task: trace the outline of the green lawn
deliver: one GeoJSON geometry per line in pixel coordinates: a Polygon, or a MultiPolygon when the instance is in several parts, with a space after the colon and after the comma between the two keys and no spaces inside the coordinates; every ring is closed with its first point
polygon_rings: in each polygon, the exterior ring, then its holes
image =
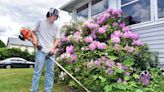
{"type": "MultiPolygon", "coordinates": [[[[22,68],[20,69],[0,69],[0,92],[29,92],[31,85],[31,81],[33,73],[33,69],[22,68]]],[[[59,84],[55,84],[54,87],[53,92],[71,92],[71,90],[67,87],[60,84],[59,86],[59,84]]],[[[41,76],[41,78],[39,88],[39,92],[43,92],[44,84],[44,76],[41,76]]]]}

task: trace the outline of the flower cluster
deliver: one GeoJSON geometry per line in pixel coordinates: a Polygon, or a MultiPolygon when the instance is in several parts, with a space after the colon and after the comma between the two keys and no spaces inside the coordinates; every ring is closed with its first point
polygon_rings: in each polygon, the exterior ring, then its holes
{"type": "Polygon", "coordinates": [[[97,48],[101,50],[106,49],[106,47],[107,47],[105,43],[96,41],[93,41],[93,42],[89,44],[89,49],[92,51],[96,49],[97,48]]]}
{"type": "MultiPolygon", "coordinates": [[[[139,80],[134,78],[135,77],[130,75],[137,75],[134,69],[138,69],[138,68],[142,61],[142,58],[137,54],[141,54],[138,52],[142,52],[142,48],[144,47],[143,43],[139,40],[139,34],[135,32],[132,31],[129,26],[126,25],[126,22],[124,22],[121,16],[122,16],[122,11],[120,10],[108,9],[108,10],[99,15],[93,19],[90,19],[83,22],[81,22],[76,26],[73,28],[72,24],[71,26],[67,28],[66,32],[61,40],[62,46],[60,47],[64,50],[63,51],[57,59],[59,61],[65,62],[68,64],[62,64],[65,66],[69,66],[69,68],[67,67],[70,71],[76,73],[74,77],[81,77],[78,79],[84,80],[84,85],[89,82],[85,82],[88,80],[86,79],[82,78],[87,76],[90,77],[87,79],[93,79],[93,76],[88,76],[93,74],[95,79],[92,83],[99,83],[98,78],[95,76],[102,77],[108,77],[112,81],[103,82],[109,85],[115,82],[115,83],[128,84],[128,82],[133,81],[139,80]],[[100,73],[106,73],[104,74],[100,74],[94,71],[100,71],[100,73]],[[92,69],[95,69],[93,72],[92,69]],[[139,59],[135,59],[139,57],[139,59]],[[73,69],[70,68],[71,66],[73,69]]],[[[148,85],[149,84],[150,76],[147,72],[143,72],[145,73],[140,75],[140,80],[144,85],[148,85]]],[[[92,86],[91,88],[99,88],[97,87],[102,85],[98,85],[98,86],[94,87],[91,85],[89,86],[92,86]]],[[[61,78],[63,78],[63,74],[61,74],[61,78]]],[[[100,80],[103,79],[104,78],[100,78],[100,80]]]]}
{"type": "Polygon", "coordinates": [[[141,72],[140,76],[140,80],[144,85],[148,85],[150,82],[151,76],[149,72],[148,71],[145,71],[141,72]]]}

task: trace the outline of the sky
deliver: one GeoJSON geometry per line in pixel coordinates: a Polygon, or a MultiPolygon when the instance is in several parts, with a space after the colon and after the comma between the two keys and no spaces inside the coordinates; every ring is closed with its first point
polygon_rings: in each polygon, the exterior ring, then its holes
{"type": "MultiPolygon", "coordinates": [[[[71,0],[0,0],[0,38],[6,45],[8,37],[18,37],[19,32],[22,27],[29,27],[33,29],[38,20],[40,20],[46,18],[46,14],[49,9],[49,8],[53,7],[58,9],[66,3],[70,1],[71,0]]],[[[67,12],[60,10],[60,14],[59,12],[60,18],[56,21],[60,28],[65,22],[69,22],[71,19],[71,17],[68,12],[67,12]]]]}

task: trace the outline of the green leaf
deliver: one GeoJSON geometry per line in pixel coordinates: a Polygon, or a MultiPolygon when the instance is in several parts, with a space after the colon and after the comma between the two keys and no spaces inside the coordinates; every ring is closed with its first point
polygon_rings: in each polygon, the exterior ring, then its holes
{"type": "Polygon", "coordinates": [[[117,83],[112,86],[118,89],[125,90],[127,89],[125,85],[120,83],[117,83]]]}
{"type": "Polygon", "coordinates": [[[119,57],[114,56],[106,56],[111,60],[115,60],[119,57]]]}
{"type": "Polygon", "coordinates": [[[76,86],[76,83],[73,81],[69,81],[69,86],[76,86]]]}
{"type": "Polygon", "coordinates": [[[112,90],[112,86],[111,85],[107,85],[104,87],[104,91],[107,92],[111,92],[112,90]]]}
{"type": "Polygon", "coordinates": [[[129,82],[130,86],[137,87],[136,82],[132,81],[129,82]]]}
{"type": "Polygon", "coordinates": [[[99,76],[99,80],[100,78],[101,82],[105,82],[106,80],[107,79],[101,76],[99,76]]]}
{"type": "Polygon", "coordinates": [[[137,89],[136,92],[144,92],[140,89],[137,89]]]}
{"type": "Polygon", "coordinates": [[[129,58],[129,59],[124,60],[124,65],[126,66],[130,66],[134,65],[134,59],[133,58],[129,58]]]}
{"type": "Polygon", "coordinates": [[[115,71],[118,73],[123,73],[124,71],[124,70],[116,68],[115,71]]]}
{"type": "Polygon", "coordinates": [[[124,76],[124,80],[130,80],[130,76],[124,76]]]}
{"type": "Polygon", "coordinates": [[[94,79],[92,80],[95,80],[99,77],[96,75],[95,74],[92,78],[94,79]]]}
{"type": "Polygon", "coordinates": [[[133,76],[135,79],[139,79],[139,75],[138,74],[134,74],[133,76]]]}

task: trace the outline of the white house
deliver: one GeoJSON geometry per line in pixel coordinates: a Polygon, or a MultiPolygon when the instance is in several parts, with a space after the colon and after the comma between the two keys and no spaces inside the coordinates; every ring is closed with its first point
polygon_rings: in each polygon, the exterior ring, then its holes
{"type": "Polygon", "coordinates": [[[7,48],[20,48],[22,50],[26,50],[31,53],[35,51],[34,50],[32,43],[29,41],[23,41],[18,38],[15,38],[9,37],[7,43],[7,48]]]}
{"type": "Polygon", "coordinates": [[[131,25],[130,26],[133,31],[139,33],[139,34],[141,41],[148,44],[151,51],[155,51],[159,52],[159,58],[161,66],[163,66],[164,68],[164,0],[71,0],[71,1],[67,3],[59,9],[61,9],[67,11],[72,14],[72,18],[76,21],[80,19],[90,18],[104,11],[109,8],[118,9],[122,9],[125,15],[130,16],[132,19],[133,17],[133,24],[131,25]]]}

